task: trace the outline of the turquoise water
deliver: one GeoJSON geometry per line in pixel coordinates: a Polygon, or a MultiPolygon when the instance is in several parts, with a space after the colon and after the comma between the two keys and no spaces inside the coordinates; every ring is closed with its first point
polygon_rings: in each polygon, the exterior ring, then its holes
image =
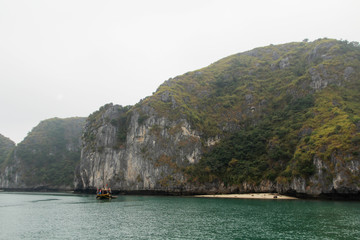
{"type": "Polygon", "coordinates": [[[1,192],[0,197],[0,239],[360,239],[360,202],[307,201],[301,200],[256,200],[234,199],[211,199],[184,197],[134,196],[121,196],[110,201],[95,200],[94,195],[16,193],[9,193],[1,192]]]}

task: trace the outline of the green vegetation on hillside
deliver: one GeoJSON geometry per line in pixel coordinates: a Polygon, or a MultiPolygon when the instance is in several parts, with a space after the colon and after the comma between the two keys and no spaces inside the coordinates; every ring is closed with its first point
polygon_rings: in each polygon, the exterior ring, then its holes
{"type": "MultiPolygon", "coordinates": [[[[123,149],[126,143],[131,117],[138,113],[137,123],[141,125],[150,117],[165,117],[173,121],[178,125],[166,129],[172,136],[183,131],[180,123],[186,120],[200,137],[195,139],[202,143],[202,157],[197,163],[191,164],[184,159],[184,165],[180,167],[172,162],[171,157],[164,154],[155,164],[155,168],[162,164],[173,165],[177,172],[182,171],[190,182],[208,183],[213,182],[223,183],[227,186],[234,186],[244,183],[258,184],[264,180],[286,184],[295,178],[311,179],[318,170],[314,164],[318,160],[327,166],[320,170],[326,173],[326,177],[330,182],[335,176],[335,172],[355,160],[360,162],[360,45],[356,42],[339,41],[331,39],[319,39],[313,42],[304,41],[278,45],[272,45],[233,55],[220,60],[205,68],[178,76],[163,83],[153,95],[144,99],[134,106],[117,106],[106,104],[88,117],[82,139],[84,149],[93,152],[103,152],[106,144],[102,139],[108,134],[115,138],[113,149],[123,149]]],[[[9,166],[19,159],[21,164],[16,170],[21,172],[22,181],[28,186],[72,186],[75,168],[80,159],[80,139],[85,118],[59,119],[55,118],[40,122],[17,147],[8,139],[0,135],[0,167],[9,166]]],[[[173,155],[185,148],[190,148],[192,144],[191,139],[187,142],[180,141],[173,155]]],[[[160,129],[157,124],[150,127],[149,133],[160,138],[160,129]]],[[[359,185],[360,178],[347,169],[346,173],[355,184],[359,185]]],[[[166,175],[161,184],[165,186],[174,178],[166,175]]],[[[149,150],[141,149],[142,154],[149,150]]],[[[139,174],[138,181],[142,181],[139,174]]]]}
{"type": "Polygon", "coordinates": [[[294,177],[300,176],[306,178],[314,174],[315,170],[313,163],[314,156],[328,162],[332,156],[346,161],[359,158],[360,93],[360,43],[325,39],[320,39],[313,42],[303,42],[264,47],[227,57],[205,68],[170,79],[160,86],[153,96],[143,100],[141,104],[146,104],[155,109],[157,113],[171,119],[186,118],[197,131],[201,133],[204,139],[219,137],[223,140],[213,147],[207,147],[204,142],[204,155],[198,164],[192,165],[185,170],[190,180],[204,182],[219,181],[229,184],[238,184],[244,181],[257,183],[265,179],[281,181],[287,181],[294,177]]]}
{"type": "Polygon", "coordinates": [[[80,138],[85,118],[72,118],[64,119],[54,118],[40,122],[16,148],[16,156],[13,154],[8,161],[8,164],[11,164],[15,157],[21,160],[21,166],[17,166],[18,170],[22,172],[22,181],[28,186],[49,186],[53,187],[60,186],[72,186],[73,182],[75,167],[80,160],[80,138]]]}
{"type": "MultiPolygon", "coordinates": [[[[314,104],[314,98],[311,94],[304,97],[290,101],[290,104],[283,109],[279,110],[273,110],[272,114],[266,115],[258,124],[254,125],[249,124],[249,127],[237,131],[228,135],[218,144],[206,152],[198,165],[190,166],[187,171],[192,177],[192,181],[211,182],[215,180],[220,180],[227,184],[237,184],[245,181],[257,183],[261,180],[266,179],[273,181],[284,172],[284,166],[288,165],[294,154],[296,147],[300,140],[298,133],[302,126],[302,122],[306,120],[307,112],[314,104]]],[[[300,175],[307,177],[313,173],[313,167],[311,161],[298,169],[300,175]]]]}
{"type": "Polygon", "coordinates": [[[15,148],[15,143],[8,138],[0,134],[0,169],[1,169],[3,164],[12,150],[15,148]]]}

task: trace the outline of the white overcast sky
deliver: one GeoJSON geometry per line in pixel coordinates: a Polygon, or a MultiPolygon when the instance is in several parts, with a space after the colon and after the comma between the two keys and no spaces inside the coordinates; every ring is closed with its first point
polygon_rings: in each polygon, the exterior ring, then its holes
{"type": "Polygon", "coordinates": [[[123,105],[133,105],[156,90],[159,85],[169,78],[204,67],[226,56],[263,46],[282,43],[327,37],[352,41],[360,41],[360,1],[356,0],[232,0],[135,0],[131,1],[111,0],[96,1],[90,0],[0,0],[0,133],[18,143],[42,120],[55,117],[87,116],[103,105],[110,102],[123,105]]]}

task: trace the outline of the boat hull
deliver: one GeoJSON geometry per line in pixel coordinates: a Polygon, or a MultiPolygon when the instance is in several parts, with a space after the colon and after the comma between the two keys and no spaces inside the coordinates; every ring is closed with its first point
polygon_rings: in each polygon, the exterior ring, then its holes
{"type": "Polygon", "coordinates": [[[102,200],[103,199],[112,199],[117,197],[112,196],[112,195],[108,193],[106,194],[97,194],[96,199],[102,200]]]}

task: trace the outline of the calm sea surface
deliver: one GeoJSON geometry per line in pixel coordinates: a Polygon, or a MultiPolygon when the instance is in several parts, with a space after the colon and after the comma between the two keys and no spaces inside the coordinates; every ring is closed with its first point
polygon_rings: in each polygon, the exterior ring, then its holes
{"type": "Polygon", "coordinates": [[[94,195],[54,194],[26,193],[12,193],[0,192],[0,239],[360,239],[360,202],[307,201],[299,200],[255,200],[233,199],[211,199],[184,197],[128,196],[121,196],[111,201],[96,200],[94,195]]]}

